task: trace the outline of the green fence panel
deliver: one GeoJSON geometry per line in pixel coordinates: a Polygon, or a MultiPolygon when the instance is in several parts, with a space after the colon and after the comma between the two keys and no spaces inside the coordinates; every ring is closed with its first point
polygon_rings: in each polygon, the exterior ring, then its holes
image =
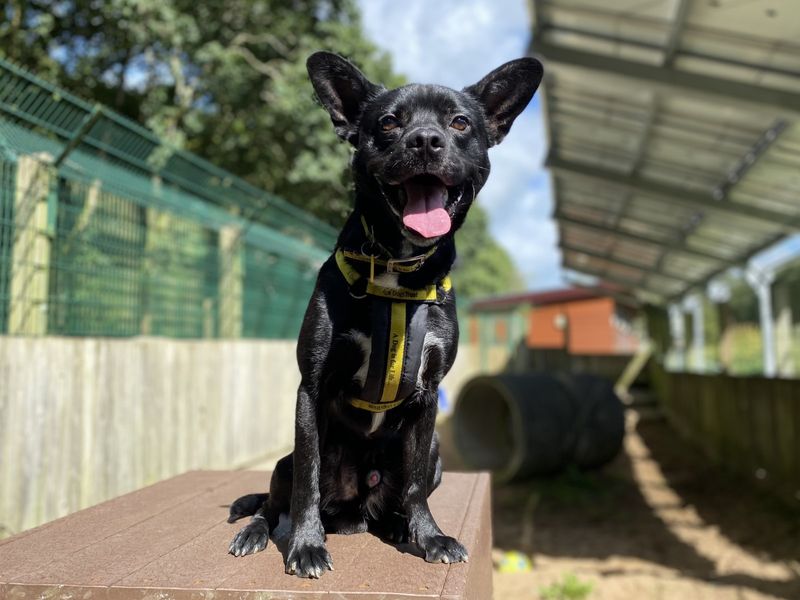
{"type": "Polygon", "coordinates": [[[14,335],[163,336],[182,338],[216,337],[291,338],[297,334],[318,267],[333,248],[336,231],[313,216],[190,153],[167,145],[151,132],[105,108],[87,103],[0,59],[0,332],[14,335]]]}

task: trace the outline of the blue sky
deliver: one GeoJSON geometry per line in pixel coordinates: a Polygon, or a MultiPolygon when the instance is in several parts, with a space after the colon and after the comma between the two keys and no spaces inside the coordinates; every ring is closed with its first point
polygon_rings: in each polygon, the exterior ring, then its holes
{"type": "MultiPolygon", "coordinates": [[[[382,0],[359,0],[367,35],[379,46],[391,55],[395,69],[414,82],[443,84],[458,89],[475,82],[501,63],[526,54],[531,29],[525,0],[406,0],[402,2],[382,0]]],[[[555,225],[551,219],[552,207],[549,176],[542,166],[547,148],[540,102],[535,100],[518,119],[502,144],[490,150],[492,172],[488,182],[479,196],[479,203],[489,211],[492,234],[510,253],[529,287],[535,290],[563,286],[555,225]]]]}

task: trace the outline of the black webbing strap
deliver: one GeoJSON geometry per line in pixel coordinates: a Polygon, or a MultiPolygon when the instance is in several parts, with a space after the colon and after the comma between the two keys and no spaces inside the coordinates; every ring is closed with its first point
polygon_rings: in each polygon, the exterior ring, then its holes
{"type": "Polygon", "coordinates": [[[360,398],[350,400],[353,406],[374,412],[383,412],[399,405],[415,391],[420,366],[425,336],[427,328],[428,304],[421,302],[395,302],[379,298],[373,298],[370,306],[372,325],[371,350],[367,375],[360,398]]]}

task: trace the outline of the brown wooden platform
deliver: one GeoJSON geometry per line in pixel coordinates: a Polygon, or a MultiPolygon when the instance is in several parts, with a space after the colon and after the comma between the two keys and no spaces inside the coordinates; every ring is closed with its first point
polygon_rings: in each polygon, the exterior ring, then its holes
{"type": "Polygon", "coordinates": [[[226,552],[234,533],[248,521],[226,524],[227,504],[240,495],[265,489],[268,473],[248,471],[230,472],[196,471],[162,482],[0,541],[0,600],[56,599],[71,600],[274,600],[315,598],[405,600],[429,598],[489,600],[492,595],[490,493],[488,474],[445,473],[443,484],[431,497],[431,508],[443,531],[460,539],[468,548],[471,562],[451,565],[431,564],[367,534],[328,537],[328,545],[336,571],[326,573],[320,580],[305,580],[284,574],[282,556],[272,541],[265,552],[237,559],[226,552]]]}

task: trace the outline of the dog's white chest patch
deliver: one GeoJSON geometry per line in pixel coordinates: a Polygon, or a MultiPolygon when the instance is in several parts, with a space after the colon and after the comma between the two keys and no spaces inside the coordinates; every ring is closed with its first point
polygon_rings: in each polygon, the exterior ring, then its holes
{"type": "Polygon", "coordinates": [[[422,355],[420,363],[420,367],[417,376],[417,389],[421,389],[424,387],[423,376],[426,370],[431,353],[435,350],[437,350],[444,355],[445,342],[443,339],[437,336],[432,331],[426,332],[423,344],[422,355]]]}
{"type": "MultiPolygon", "coordinates": [[[[370,356],[372,349],[372,342],[371,337],[366,335],[362,332],[355,330],[350,330],[346,335],[358,345],[362,353],[362,363],[360,367],[354,375],[354,381],[363,387],[365,383],[369,368],[370,356]]],[[[373,413],[371,425],[368,433],[371,434],[376,432],[385,419],[385,413],[373,413]]]]}
{"type": "MultiPolygon", "coordinates": [[[[362,364],[353,376],[354,381],[362,388],[365,384],[370,362],[370,355],[372,351],[372,338],[357,330],[349,330],[346,335],[358,345],[362,354],[362,364]]],[[[431,352],[435,351],[444,352],[445,341],[428,330],[425,335],[419,369],[416,375],[416,389],[423,389],[424,385],[423,379],[430,357],[431,352]]],[[[385,420],[385,412],[376,412],[371,414],[371,423],[368,434],[373,434],[378,430],[385,420]]],[[[382,277],[396,277],[396,274],[383,274],[382,277]]],[[[386,285],[385,279],[380,285],[386,285]]]]}
{"type": "Polygon", "coordinates": [[[364,334],[363,332],[355,330],[350,330],[346,335],[358,345],[362,353],[362,363],[360,367],[354,375],[354,380],[362,387],[365,383],[368,371],[371,351],[372,348],[371,337],[364,334]]]}
{"type": "Polygon", "coordinates": [[[370,435],[374,433],[379,429],[383,422],[385,418],[385,412],[377,412],[372,414],[372,420],[370,428],[368,432],[370,435]]]}

